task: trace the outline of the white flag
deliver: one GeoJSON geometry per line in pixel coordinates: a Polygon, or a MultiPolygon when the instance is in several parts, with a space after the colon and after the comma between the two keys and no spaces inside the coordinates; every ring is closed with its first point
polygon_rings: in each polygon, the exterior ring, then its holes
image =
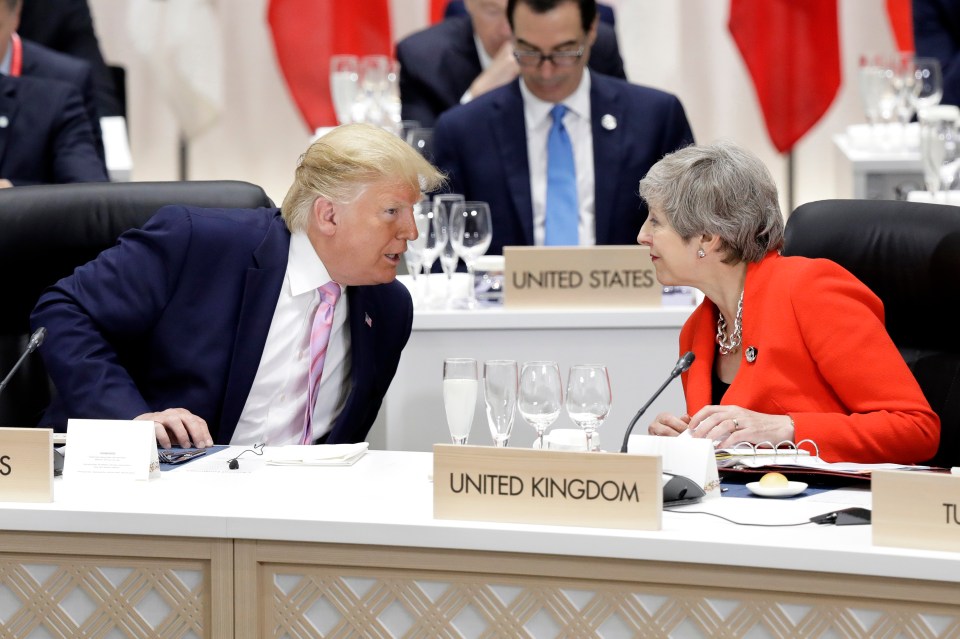
{"type": "Polygon", "coordinates": [[[147,61],[151,74],[151,81],[159,87],[173,111],[185,138],[191,139],[203,132],[218,119],[224,110],[223,47],[220,27],[212,0],[131,0],[128,27],[136,49],[147,61]]]}

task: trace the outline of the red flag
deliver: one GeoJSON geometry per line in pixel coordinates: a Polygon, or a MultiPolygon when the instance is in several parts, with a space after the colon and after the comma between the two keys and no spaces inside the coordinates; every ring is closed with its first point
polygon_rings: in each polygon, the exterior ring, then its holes
{"type": "Polygon", "coordinates": [[[366,0],[362,2],[339,0],[269,0],[268,19],[278,61],[294,100],[311,132],[320,126],[333,126],[337,122],[330,94],[329,75],[329,59],[336,54],[366,55],[371,54],[392,55],[389,0],[366,0]]]}
{"type": "Polygon", "coordinates": [[[434,24],[443,20],[446,7],[448,3],[448,0],[430,0],[430,11],[429,20],[430,24],[434,24]]]}
{"type": "Polygon", "coordinates": [[[787,152],[826,112],[838,92],[841,76],[837,0],[731,0],[729,28],[750,73],[772,142],[779,152],[787,152]]]}
{"type": "Polygon", "coordinates": [[[913,34],[912,15],[911,3],[910,0],[886,0],[886,9],[894,36],[898,51],[905,52],[912,52],[915,50],[913,34]]]}

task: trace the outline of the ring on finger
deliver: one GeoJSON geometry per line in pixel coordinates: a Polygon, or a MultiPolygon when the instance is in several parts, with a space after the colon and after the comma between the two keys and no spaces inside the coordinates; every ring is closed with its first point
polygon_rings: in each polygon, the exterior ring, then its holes
{"type": "Polygon", "coordinates": [[[740,426],[738,420],[735,418],[732,420],[734,425],[734,430],[739,430],[740,428],[740,426]]]}

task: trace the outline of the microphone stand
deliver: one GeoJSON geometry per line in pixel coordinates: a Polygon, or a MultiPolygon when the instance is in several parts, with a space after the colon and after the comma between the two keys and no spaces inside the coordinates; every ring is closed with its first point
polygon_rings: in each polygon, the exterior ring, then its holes
{"type": "Polygon", "coordinates": [[[620,452],[627,453],[629,438],[636,423],[649,407],[659,396],[668,385],[679,375],[689,369],[694,360],[694,356],[693,352],[686,352],[680,359],[665,381],[642,407],[638,411],[632,419],[629,424],[625,434],[620,452]]]}

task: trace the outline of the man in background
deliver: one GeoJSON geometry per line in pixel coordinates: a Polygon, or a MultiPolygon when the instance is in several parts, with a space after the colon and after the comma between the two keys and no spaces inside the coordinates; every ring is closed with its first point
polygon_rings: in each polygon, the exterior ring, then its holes
{"type": "Polygon", "coordinates": [[[123,234],[116,245],[45,291],[32,315],[31,324],[48,328],[41,354],[59,395],[39,424],[63,429],[68,418],[134,419],[154,421],[159,446],[350,443],[365,439],[393,377],[412,326],[412,301],[405,287],[394,279],[408,240],[418,237],[411,207],[421,199],[421,188],[436,189],[442,176],[411,147],[391,133],[370,125],[357,124],[340,127],[314,142],[302,157],[281,209],[230,210],[164,206],[143,228],[123,234]]]}
{"type": "Polygon", "coordinates": [[[59,81],[32,77],[13,77],[0,74],[0,188],[24,185],[109,181],[104,164],[97,153],[90,123],[79,94],[73,86],[59,81]]]}
{"type": "MultiPolygon", "coordinates": [[[[407,37],[397,44],[396,56],[400,66],[400,87],[402,116],[404,120],[414,120],[424,127],[432,127],[441,113],[458,104],[467,102],[493,89],[513,81],[520,71],[513,54],[511,31],[506,12],[507,0],[465,0],[468,15],[448,18],[435,25],[407,37]]],[[[590,64],[592,70],[622,79],[626,77],[614,29],[610,25],[600,24],[597,28],[590,64]]]]}
{"type": "Polygon", "coordinates": [[[21,37],[18,32],[23,4],[23,0],[0,0],[0,74],[15,77],[25,77],[51,79],[70,84],[79,92],[94,140],[95,149],[105,167],[100,117],[94,92],[93,76],[90,64],[78,58],[63,54],[21,37]]]}
{"type": "Polygon", "coordinates": [[[513,54],[520,67],[520,78],[441,115],[434,130],[433,151],[437,165],[448,174],[450,191],[489,203],[493,220],[493,238],[489,253],[498,255],[506,245],[601,245],[634,243],[647,212],[638,195],[638,182],[664,154],[694,142],[681,102],[673,95],[587,70],[598,31],[595,0],[508,0],[508,14],[513,35],[513,54]]]}

